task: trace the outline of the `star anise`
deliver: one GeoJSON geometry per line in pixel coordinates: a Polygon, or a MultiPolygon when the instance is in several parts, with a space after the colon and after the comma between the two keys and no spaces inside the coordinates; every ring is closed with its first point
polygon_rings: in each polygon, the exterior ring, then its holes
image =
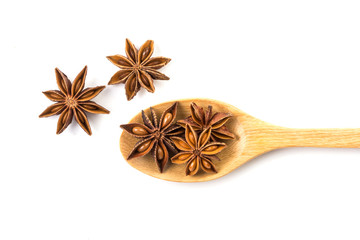
{"type": "Polygon", "coordinates": [[[174,154],[178,152],[169,138],[170,136],[174,136],[183,133],[183,129],[177,125],[172,125],[176,117],[178,103],[176,102],[169,108],[163,112],[159,122],[154,110],[150,108],[152,118],[152,122],[143,110],[142,113],[142,117],[144,124],[134,123],[126,124],[119,126],[123,129],[132,135],[138,138],[143,138],[137,143],[136,143],[133,149],[130,153],[127,159],[128,160],[148,154],[153,149],[153,157],[160,171],[163,172],[164,168],[167,163],[169,159],[169,153],[174,154]]]}
{"type": "Polygon", "coordinates": [[[126,43],[125,48],[127,57],[120,55],[115,55],[107,57],[111,62],[122,70],[120,70],[114,74],[108,84],[110,85],[113,84],[125,83],[125,88],[126,92],[127,100],[131,100],[137,93],[141,87],[145,88],[149,92],[154,92],[155,88],[153,84],[153,80],[168,80],[170,78],[156,70],[161,68],[171,61],[171,59],[163,57],[155,57],[151,58],[154,48],[154,42],[151,40],[146,41],[140,48],[138,51],[129,39],[126,39],[126,43]]]}
{"type": "Polygon", "coordinates": [[[201,133],[199,137],[192,127],[188,123],[185,127],[185,140],[179,137],[171,137],[171,139],[175,145],[181,152],[177,154],[171,158],[171,162],[176,164],[180,164],[187,163],[185,173],[186,171],[186,175],[194,175],[198,172],[200,168],[204,171],[208,173],[215,173],[217,172],[213,162],[213,160],[219,160],[216,154],[222,151],[225,147],[225,143],[216,142],[212,142],[208,143],[210,138],[212,129],[210,127],[206,129],[201,133]]]}
{"type": "Polygon", "coordinates": [[[219,112],[212,114],[212,107],[213,106],[209,105],[207,110],[204,111],[203,107],[198,106],[193,101],[190,106],[191,112],[191,116],[190,116],[183,120],[179,120],[177,123],[184,127],[188,124],[192,126],[195,131],[202,131],[206,129],[211,128],[212,129],[211,134],[211,141],[215,141],[218,139],[234,139],[235,135],[228,130],[225,124],[230,118],[232,116],[231,113],[227,113],[219,112]]]}
{"type": "Polygon", "coordinates": [[[87,73],[87,66],[85,66],[83,70],[78,74],[72,84],[66,75],[57,68],[55,70],[57,84],[60,90],[53,90],[42,92],[46,97],[52,101],[57,102],[46,109],[38,117],[47,117],[60,114],[57,126],[57,130],[56,133],[59,134],[64,131],[71,122],[74,116],[79,125],[82,127],[85,132],[91,135],[91,129],[85,112],[100,114],[108,114],[110,111],[90,100],[99,94],[106,86],[101,86],[84,89],[86,75],[87,73]]]}

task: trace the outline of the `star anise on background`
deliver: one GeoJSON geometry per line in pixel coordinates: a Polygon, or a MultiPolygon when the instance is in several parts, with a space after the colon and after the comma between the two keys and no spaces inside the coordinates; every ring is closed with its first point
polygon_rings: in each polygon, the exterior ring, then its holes
{"type": "Polygon", "coordinates": [[[127,100],[131,100],[137,93],[141,87],[145,88],[149,92],[154,92],[155,88],[153,84],[153,80],[168,80],[170,78],[156,70],[161,68],[171,61],[171,59],[163,57],[155,57],[151,58],[154,50],[154,42],[151,40],[146,41],[138,50],[129,39],[126,39],[125,49],[127,57],[120,55],[115,55],[107,57],[111,62],[122,70],[120,70],[114,74],[108,84],[110,85],[114,84],[125,83],[125,88],[127,100]]]}
{"type": "Polygon", "coordinates": [[[231,117],[231,113],[227,113],[217,112],[214,115],[212,112],[212,107],[213,106],[209,105],[207,110],[204,111],[203,107],[198,106],[193,101],[190,106],[191,112],[191,116],[187,117],[186,119],[177,121],[178,124],[185,128],[186,124],[190,124],[195,131],[202,131],[206,129],[211,128],[211,141],[215,141],[218,139],[226,140],[227,139],[234,139],[235,135],[228,130],[225,124],[231,117]]]}
{"type": "Polygon", "coordinates": [[[175,145],[182,152],[180,152],[171,158],[171,162],[177,164],[182,164],[187,163],[185,171],[187,175],[194,175],[198,172],[200,168],[204,171],[208,173],[215,173],[217,172],[213,162],[213,160],[219,160],[215,154],[219,153],[226,147],[224,143],[216,142],[209,142],[210,137],[212,129],[210,127],[206,129],[201,133],[199,137],[192,127],[186,123],[185,130],[185,140],[179,137],[171,137],[171,139],[175,145]]]}
{"type": "Polygon", "coordinates": [[[152,118],[152,122],[143,110],[142,113],[143,124],[135,123],[126,124],[119,126],[123,129],[128,133],[136,137],[142,139],[137,143],[136,143],[133,149],[130,153],[127,159],[128,160],[146,155],[153,149],[153,157],[160,171],[163,172],[164,168],[168,161],[170,153],[174,154],[178,152],[169,138],[171,136],[175,136],[183,133],[183,129],[177,124],[172,125],[176,117],[178,103],[176,102],[170,107],[162,113],[159,122],[154,110],[150,108],[152,118]]]}
{"type": "Polygon", "coordinates": [[[72,122],[73,116],[87,134],[91,135],[91,129],[85,112],[100,114],[108,114],[110,111],[90,100],[99,94],[106,86],[101,86],[84,89],[86,75],[87,73],[87,66],[85,66],[83,70],[78,74],[72,84],[66,75],[57,68],[55,70],[57,84],[60,90],[53,90],[42,92],[47,98],[57,103],[50,106],[38,116],[41,117],[47,117],[60,114],[58,121],[56,134],[61,134],[68,126],[72,122]]]}

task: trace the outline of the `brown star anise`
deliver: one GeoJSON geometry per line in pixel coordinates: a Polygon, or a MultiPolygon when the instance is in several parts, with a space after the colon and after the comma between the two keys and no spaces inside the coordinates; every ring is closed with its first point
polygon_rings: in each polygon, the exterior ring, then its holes
{"type": "Polygon", "coordinates": [[[213,106],[209,105],[207,110],[204,111],[203,107],[199,107],[193,102],[190,106],[191,112],[191,116],[190,116],[183,120],[179,120],[177,123],[184,127],[188,124],[192,126],[195,131],[202,131],[206,129],[211,128],[212,129],[211,134],[211,140],[216,142],[216,139],[234,139],[235,135],[229,131],[225,125],[224,125],[230,118],[232,116],[231,113],[226,113],[218,112],[212,115],[212,107],[213,106]]]}
{"type": "Polygon", "coordinates": [[[215,154],[219,153],[226,147],[224,143],[216,142],[212,142],[208,143],[210,138],[212,129],[210,127],[206,129],[201,133],[199,137],[191,126],[187,124],[185,127],[185,141],[179,137],[171,137],[171,139],[177,148],[182,151],[171,158],[171,162],[176,164],[180,164],[187,163],[185,173],[186,171],[186,175],[195,175],[199,171],[200,167],[204,171],[208,173],[217,173],[216,169],[212,161],[215,160],[219,160],[215,154]]]}
{"type": "Polygon", "coordinates": [[[111,62],[122,70],[120,70],[114,74],[108,84],[110,85],[113,84],[125,83],[125,88],[126,92],[127,100],[131,100],[137,93],[141,87],[145,88],[149,92],[154,92],[155,88],[153,84],[153,80],[169,80],[169,77],[157,71],[171,61],[171,59],[163,57],[155,57],[151,58],[154,48],[154,42],[151,40],[146,41],[140,48],[138,51],[129,39],[126,39],[126,43],[125,48],[127,57],[120,55],[109,56],[107,57],[111,62]]]}
{"type": "Polygon", "coordinates": [[[57,68],[55,70],[57,84],[60,90],[53,90],[42,92],[46,97],[52,101],[57,102],[46,109],[38,117],[48,117],[54,115],[60,114],[57,126],[57,130],[56,133],[59,134],[64,131],[71,122],[74,116],[79,125],[82,127],[85,132],[91,135],[91,129],[85,112],[88,112],[98,114],[107,114],[110,112],[101,106],[90,100],[99,94],[106,86],[101,86],[84,89],[86,75],[87,73],[87,66],[85,66],[83,70],[78,74],[72,84],[66,75],[57,68]]]}
{"type": "Polygon", "coordinates": [[[123,129],[132,135],[138,138],[143,138],[137,143],[136,143],[133,149],[130,153],[127,159],[128,160],[148,154],[153,149],[153,157],[160,171],[163,172],[164,168],[167,163],[169,159],[169,151],[174,154],[178,152],[169,138],[170,136],[174,136],[183,133],[183,129],[177,125],[171,125],[174,121],[176,117],[178,103],[176,102],[169,108],[163,112],[159,122],[154,110],[151,107],[150,109],[152,117],[152,122],[143,110],[142,112],[142,117],[144,124],[134,123],[126,124],[119,126],[123,129]]]}

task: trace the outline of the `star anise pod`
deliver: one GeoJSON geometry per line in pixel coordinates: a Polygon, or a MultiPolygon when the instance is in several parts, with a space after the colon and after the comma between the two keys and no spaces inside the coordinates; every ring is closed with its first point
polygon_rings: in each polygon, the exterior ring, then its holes
{"type": "Polygon", "coordinates": [[[161,68],[171,61],[171,59],[163,57],[155,57],[151,58],[154,48],[154,42],[151,40],[146,41],[140,48],[138,51],[129,39],[126,39],[126,43],[125,48],[127,57],[120,55],[115,55],[107,57],[111,62],[122,70],[120,70],[114,74],[108,84],[110,85],[113,84],[125,83],[125,88],[127,100],[131,100],[137,93],[141,87],[145,88],[149,92],[154,92],[155,88],[153,84],[153,80],[168,80],[170,78],[156,70],[161,68]]]}
{"type": "Polygon", "coordinates": [[[178,152],[169,138],[170,136],[174,136],[183,133],[183,129],[177,125],[172,125],[176,117],[178,103],[176,102],[169,108],[163,112],[161,116],[159,122],[154,110],[150,108],[152,118],[152,122],[143,110],[142,113],[142,117],[144,124],[134,123],[126,124],[119,126],[123,129],[132,135],[136,137],[142,139],[137,143],[136,143],[133,149],[130,153],[127,159],[128,160],[146,155],[153,149],[153,157],[160,171],[163,172],[164,168],[167,163],[169,159],[169,153],[174,154],[178,152]]]}
{"type": "Polygon", "coordinates": [[[218,112],[214,114],[212,112],[212,107],[213,106],[209,105],[207,110],[204,111],[203,107],[198,106],[193,101],[190,106],[191,112],[191,116],[190,116],[183,120],[179,120],[177,123],[185,128],[186,124],[191,125],[195,131],[202,131],[206,129],[211,128],[211,141],[215,141],[218,139],[226,140],[227,139],[234,139],[235,135],[228,130],[225,124],[231,117],[231,113],[218,112]]]}
{"type": "Polygon", "coordinates": [[[71,122],[74,116],[79,125],[82,127],[85,132],[91,135],[91,129],[85,112],[100,114],[108,114],[110,111],[90,100],[99,94],[106,86],[101,86],[84,89],[86,75],[87,73],[87,66],[85,66],[83,70],[78,74],[72,84],[66,75],[57,68],[55,70],[57,84],[60,90],[53,90],[42,92],[47,98],[57,103],[50,106],[38,116],[41,117],[47,117],[60,114],[57,126],[57,130],[56,133],[59,134],[64,131],[71,122]]]}
{"type": "Polygon", "coordinates": [[[185,140],[179,137],[171,137],[171,139],[175,145],[181,152],[177,154],[171,158],[171,162],[176,164],[180,164],[187,163],[185,173],[186,171],[186,175],[194,175],[198,172],[200,168],[204,171],[208,173],[215,173],[217,172],[213,162],[213,160],[219,160],[215,154],[219,153],[226,147],[224,143],[216,142],[209,142],[212,130],[210,127],[206,129],[201,133],[199,137],[192,127],[188,123],[185,127],[185,140]]]}

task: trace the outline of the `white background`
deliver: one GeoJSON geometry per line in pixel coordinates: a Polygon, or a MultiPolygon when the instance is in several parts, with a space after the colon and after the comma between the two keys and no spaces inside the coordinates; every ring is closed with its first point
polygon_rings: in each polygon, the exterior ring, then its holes
{"type": "Polygon", "coordinates": [[[299,148],[278,150],[257,158],[228,175],[215,181],[192,184],[167,182],[147,176],[129,166],[121,155],[118,144],[121,131],[119,125],[127,122],[141,110],[165,101],[187,98],[206,97],[227,102],[254,116],[274,124],[291,127],[360,127],[360,1],[303,0],[299,1],[137,1],[1,1],[0,6],[1,123],[0,128],[1,147],[0,174],[0,239],[72,240],[161,239],[360,239],[360,151],[356,149],[321,149],[299,148]],[[90,115],[89,119],[93,132],[91,138],[74,122],[60,135],[55,135],[57,116],[39,120],[38,116],[51,102],[40,92],[57,88],[53,69],[58,66],[72,81],[84,66],[88,64],[87,87],[105,85],[117,70],[104,56],[124,53],[125,38],[129,38],[138,47],[149,38],[155,41],[154,55],[173,59],[162,71],[172,80],[155,82],[156,91],[153,95],[142,90],[130,103],[125,100],[124,85],[109,86],[94,100],[111,111],[110,115],[90,115]]]}

